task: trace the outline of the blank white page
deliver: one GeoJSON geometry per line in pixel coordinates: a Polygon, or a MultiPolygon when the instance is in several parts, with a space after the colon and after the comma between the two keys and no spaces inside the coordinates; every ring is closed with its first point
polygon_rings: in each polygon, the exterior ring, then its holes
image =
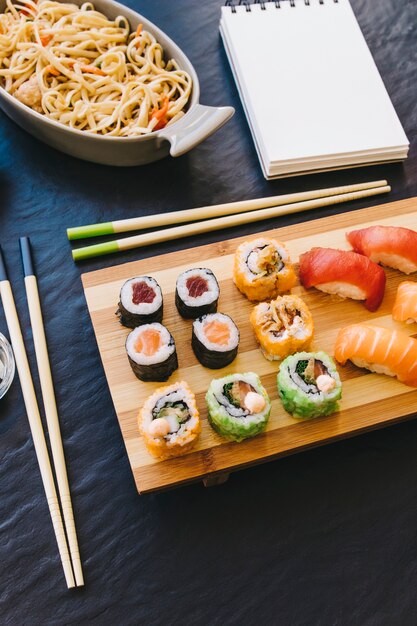
{"type": "Polygon", "coordinates": [[[375,152],[409,144],[348,0],[324,0],[323,5],[317,0],[310,0],[310,6],[306,6],[303,0],[294,0],[295,6],[281,0],[281,8],[276,8],[275,2],[267,2],[263,11],[260,4],[251,4],[249,13],[244,6],[237,6],[235,14],[229,6],[222,8],[221,28],[257,142],[266,163],[289,161],[309,162],[320,157],[361,152],[375,152]]]}

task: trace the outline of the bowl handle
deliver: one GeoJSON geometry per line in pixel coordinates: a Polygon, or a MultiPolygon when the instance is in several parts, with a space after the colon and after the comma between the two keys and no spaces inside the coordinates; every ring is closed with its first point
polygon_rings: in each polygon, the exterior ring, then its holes
{"type": "Polygon", "coordinates": [[[158,133],[158,138],[170,141],[171,146],[170,153],[172,157],[180,156],[197,145],[222,126],[231,118],[234,113],[234,108],[229,106],[223,107],[214,107],[197,104],[196,103],[184,117],[170,127],[170,125],[158,133]]]}

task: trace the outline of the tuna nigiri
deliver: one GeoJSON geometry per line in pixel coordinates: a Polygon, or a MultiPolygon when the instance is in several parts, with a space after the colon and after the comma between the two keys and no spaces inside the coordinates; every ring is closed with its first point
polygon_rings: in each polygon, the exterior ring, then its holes
{"type": "Polygon", "coordinates": [[[403,227],[379,226],[374,226],[353,231],[345,235],[355,251],[369,258],[373,261],[401,271],[407,274],[417,271],[417,232],[403,227]]]}
{"type": "Polygon", "coordinates": [[[409,281],[403,281],[398,287],[395,301],[392,313],[393,319],[397,321],[409,323],[417,322],[417,282],[409,281]]]}
{"type": "Polygon", "coordinates": [[[303,286],[307,288],[314,286],[324,292],[363,301],[368,310],[375,311],[380,305],[384,294],[386,279],[384,270],[364,256],[351,251],[345,251],[327,248],[314,248],[300,256],[300,279],[303,286]]]}
{"type": "Polygon", "coordinates": [[[356,366],[365,368],[371,371],[397,377],[402,382],[410,386],[417,387],[417,340],[410,337],[404,332],[363,324],[354,324],[340,330],[336,341],[334,355],[337,361],[343,365],[349,358],[356,366]]]}

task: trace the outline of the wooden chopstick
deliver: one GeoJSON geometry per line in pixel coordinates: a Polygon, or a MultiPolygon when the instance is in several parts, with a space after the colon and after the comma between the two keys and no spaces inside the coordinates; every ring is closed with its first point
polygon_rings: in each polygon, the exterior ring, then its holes
{"type": "Polygon", "coordinates": [[[229,215],[271,207],[282,206],[299,202],[343,194],[356,192],[386,186],[387,180],[383,180],[357,184],[268,197],[209,206],[166,213],[119,220],[98,224],[76,227],[67,229],[68,238],[72,240],[112,234],[178,224],[229,215]]]}
{"type": "Polygon", "coordinates": [[[83,586],[84,582],[69,486],[57,408],[43,320],[38,287],[31,252],[30,241],[28,237],[21,237],[20,243],[25,285],[37,363],[48,430],[59,494],[64,518],[64,522],[69,544],[76,585],[83,586]]]}
{"type": "Polygon", "coordinates": [[[68,588],[74,587],[75,583],[58,501],[50,462],[31,374],[12,291],[3,257],[2,251],[0,246],[0,292],[17,368],[20,380],[25,405],[41,475],[61,559],[66,581],[68,588]]]}
{"type": "Polygon", "coordinates": [[[195,223],[143,234],[94,245],[79,248],[72,251],[73,260],[77,261],[106,254],[112,253],[159,243],[170,240],[178,239],[235,226],[304,211],[310,209],[328,206],[381,194],[388,193],[392,188],[388,185],[352,193],[343,194],[301,202],[250,212],[227,216],[195,223]]]}

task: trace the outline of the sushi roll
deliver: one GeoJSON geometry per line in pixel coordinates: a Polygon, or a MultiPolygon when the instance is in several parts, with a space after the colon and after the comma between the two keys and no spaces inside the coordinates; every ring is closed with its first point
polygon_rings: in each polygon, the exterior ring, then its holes
{"type": "Polygon", "coordinates": [[[346,236],[355,251],[369,258],[373,261],[392,268],[400,270],[404,273],[409,274],[417,271],[417,232],[407,228],[377,225],[349,232],[346,236]]]}
{"type": "Polygon", "coordinates": [[[280,296],[275,300],[258,304],[251,313],[250,320],[262,352],[267,360],[281,360],[297,351],[308,348],[313,336],[314,326],[312,316],[307,306],[301,298],[292,295],[280,296]]]}
{"type": "Polygon", "coordinates": [[[126,349],[129,361],[133,371],[138,378],[143,381],[166,381],[169,377],[178,367],[178,363],[175,343],[173,338],[166,327],[158,323],[153,323],[140,326],[131,331],[126,340],[126,349]]]}
{"type": "Polygon", "coordinates": [[[228,365],[235,359],[237,354],[239,341],[239,332],[237,327],[231,318],[227,315],[220,313],[212,313],[199,318],[193,322],[192,337],[192,347],[195,354],[200,363],[204,366],[211,369],[219,369],[228,365]]]}
{"type": "Polygon", "coordinates": [[[194,445],[201,430],[199,415],[194,395],[186,382],[181,381],[168,386],[160,387],[148,398],[140,412],[138,422],[140,431],[143,436],[145,444],[150,454],[160,459],[165,459],[182,455],[189,451],[194,445]]]}
{"type": "Polygon", "coordinates": [[[300,256],[299,265],[300,280],[303,286],[307,288],[314,287],[324,292],[346,298],[363,301],[366,308],[371,311],[375,311],[379,308],[384,295],[386,280],[385,272],[381,267],[366,257],[351,251],[316,247],[300,256]]]}
{"type": "Polygon", "coordinates": [[[163,300],[161,288],[154,278],[147,276],[140,276],[127,280],[123,285],[120,292],[120,299],[117,313],[119,316],[121,324],[130,328],[134,328],[140,325],[145,324],[162,321],[163,313],[163,300]]]}
{"type": "Polygon", "coordinates": [[[244,242],[237,248],[234,259],[233,279],[238,289],[251,301],[261,301],[273,299],[282,293],[290,290],[296,284],[296,274],[285,245],[275,240],[261,237],[251,241],[244,242]]]}
{"type": "Polygon", "coordinates": [[[310,352],[300,352],[286,358],[281,364],[277,379],[279,395],[285,409],[297,419],[309,419],[328,415],[338,410],[338,403],[341,397],[341,381],[334,362],[325,352],[320,351],[316,353],[310,352]]]}
{"type": "Polygon", "coordinates": [[[210,269],[200,268],[186,270],[178,277],[176,285],[175,303],[179,313],[183,318],[190,319],[195,319],[207,314],[216,312],[219,296],[219,286],[216,277],[210,269]]]}
{"type": "Polygon", "coordinates": [[[344,365],[348,359],[358,367],[367,369],[373,372],[395,377],[406,385],[417,387],[417,340],[403,332],[366,324],[355,324],[343,328],[339,331],[336,341],[334,354],[337,361],[344,365]]]}
{"type": "Polygon", "coordinates": [[[408,324],[417,322],[417,282],[407,281],[403,281],[398,287],[395,301],[392,313],[392,316],[395,321],[404,322],[408,324]]]}
{"type": "Polygon", "coordinates": [[[264,430],[268,421],[271,409],[271,405],[268,395],[256,373],[250,372],[243,374],[234,374],[212,381],[206,395],[209,421],[213,428],[222,436],[230,440],[239,442],[247,438],[255,436],[264,430]]]}

